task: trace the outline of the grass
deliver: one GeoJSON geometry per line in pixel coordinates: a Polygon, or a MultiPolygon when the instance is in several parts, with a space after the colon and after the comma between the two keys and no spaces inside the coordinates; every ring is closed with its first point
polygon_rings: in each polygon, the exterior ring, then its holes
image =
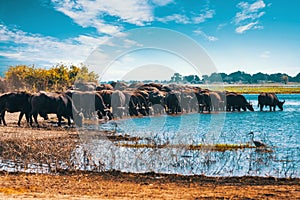
{"type": "Polygon", "coordinates": [[[256,148],[256,147],[249,144],[208,144],[188,145],[174,145],[164,144],[160,145],[150,144],[142,144],[134,143],[136,144],[123,143],[119,143],[115,145],[129,148],[185,148],[189,150],[206,150],[222,152],[229,150],[235,150],[249,148],[256,148]]]}
{"type": "Polygon", "coordinates": [[[234,86],[228,85],[227,87],[227,85],[223,87],[226,91],[233,92],[241,93],[246,94],[257,94],[263,92],[267,92],[281,94],[300,94],[300,85],[292,85],[294,86],[288,85],[232,85],[234,86]]]}

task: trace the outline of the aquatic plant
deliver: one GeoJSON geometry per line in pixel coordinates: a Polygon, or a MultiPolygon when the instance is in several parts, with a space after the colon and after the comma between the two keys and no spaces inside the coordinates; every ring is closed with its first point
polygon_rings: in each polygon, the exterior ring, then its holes
{"type": "Polygon", "coordinates": [[[131,148],[184,148],[188,150],[203,150],[218,151],[222,152],[230,150],[236,150],[248,148],[256,148],[256,147],[249,144],[205,144],[191,145],[171,144],[148,144],[130,143],[117,143],[116,146],[131,148]]]}

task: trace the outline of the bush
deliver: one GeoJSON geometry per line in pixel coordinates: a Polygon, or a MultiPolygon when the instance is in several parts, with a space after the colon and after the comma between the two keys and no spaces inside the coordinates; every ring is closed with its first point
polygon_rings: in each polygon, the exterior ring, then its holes
{"type": "MultiPolygon", "coordinates": [[[[37,68],[34,66],[19,65],[15,66],[11,66],[5,74],[5,81],[6,79],[8,89],[13,90],[26,90],[35,92],[43,90],[46,91],[62,91],[75,83],[75,81],[79,81],[83,82],[86,81],[93,82],[97,82],[98,75],[93,72],[89,72],[87,67],[83,66],[77,67],[73,65],[69,67],[61,64],[54,66],[49,69],[37,68]]],[[[1,81],[0,86],[1,88],[1,81]]]]}

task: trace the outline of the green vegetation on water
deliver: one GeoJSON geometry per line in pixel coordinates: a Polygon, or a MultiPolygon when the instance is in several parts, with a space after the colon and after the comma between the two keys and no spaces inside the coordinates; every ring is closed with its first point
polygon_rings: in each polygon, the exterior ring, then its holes
{"type": "Polygon", "coordinates": [[[188,145],[183,145],[177,144],[179,145],[164,144],[160,145],[152,144],[147,144],[129,143],[118,143],[117,146],[129,148],[184,148],[188,150],[206,150],[222,152],[229,150],[236,150],[250,148],[256,148],[256,147],[249,144],[250,143],[244,144],[208,144],[188,145]]]}

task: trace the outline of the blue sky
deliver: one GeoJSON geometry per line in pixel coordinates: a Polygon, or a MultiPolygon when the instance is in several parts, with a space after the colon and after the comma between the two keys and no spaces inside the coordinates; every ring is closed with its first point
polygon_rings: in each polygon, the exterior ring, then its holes
{"type": "MultiPolygon", "coordinates": [[[[299,10],[300,2],[292,0],[283,1],[279,0],[233,0],[229,1],[213,0],[113,0],[25,0],[13,0],[7,1],[1,0],[0,5],[0,69],[5,69],[8,65],[26,64],[41,67],[47,67],[60,63],[77,65],[85,62],[96,48],[101,50],[101,56],[97,59],[105,59],[109,57],[110,52],[101,49],[101,45],[112,38],[132,30],[139,28],[157,27],[172,30],[182,34],[199,44],[206,52],[214,63],[218,71],[229,73],[239,70],[253,74],[259,72],[269,73],[284,72],[293,76],[300,72],[300,19],[299,10]]],[[[177,65],[174,70],[186,74],[192,74],[193,70],[182,62],[178,61],[170,56],[145,53],[141,52],[134,54],[130,54],[131,58],[128,63],[118,62],[120,68],[132,64],[133,57],[144,60],[139,66],[153,64],[169,66],[177,65]],[[162,56],[163,63],[151,63],[151,56],[162,56]]],[[[166,38],[158,36],[157,40],[163,42],[166,38]]],[[[184,45],[174,40],[174,44],[184,45]]],[[[182,51],[189,51],[188,46],[182,51]]],[[[176,36],[171,34],[169,40],[176,36]]]]}

